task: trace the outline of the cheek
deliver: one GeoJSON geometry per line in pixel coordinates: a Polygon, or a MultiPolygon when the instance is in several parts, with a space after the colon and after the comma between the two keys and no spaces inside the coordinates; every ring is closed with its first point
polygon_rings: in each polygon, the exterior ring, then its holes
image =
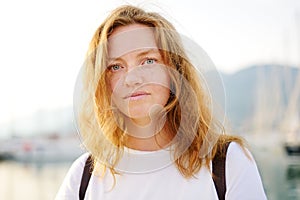
{"type": "Polygon", "coordinates": [[[170,76],[165,66],[157,65],[158,66],[153,66],[145,76],[146,82],[152,83],[166,87],[164,88],[166,89],[170,89],[170,76]]]}
{"type": "Polygon", "coordinates": [[[163,106],[167,106],[166,105],[170,97],[170,88],[165,86],[165,84],[163,85],[159,85],[155,84],[157,85],[152,86],[152,91],[154,99],[154,102],[163,106]]]}
{"type": "Polygon", "coordinates": [[[112,92],[116,89],[118,88],[118,84],[120,87],[121,77],[117,76],[111,76],[109,77],[107,82],[110,88],[111,93],[112,92]]]}
{"type": "Polygon", "coordinates": [[[169,99],[170,95],[170,83],[171,83],[169,74],[164,70],[160,70],[162,71],[157,71],[155,72],[157,73],[153,74],[151,82],[155,84],[154,88],[153,88],[156,95],[155,95],[157,99],[156,102],[160,102],[158,103],[164,106],[166,105],[169,99]]]}
{"type": "Polygon", "coordinates": [[[108,83],[110,91],[112,93],[116,86],[116,81],[110,80],[108,81],[109,85],[108,83]]]}
{"type": "Polygon", "coordinates": [[[106,84],[108,99],[110,101],[110,105],[111,103],[116,104],[116,99],[114,90],[117,86],[118,80],[114,79],[110,78],[112,77],[107,77],[106,80],[106,84]]]}
{"type": "Polygon", "coordinates": [[[124,94],[123,89],[124,91],[124,87],[122,87],[122,79],[121,77],[113,76],[115,77],[110,77],[107,82],[108,84],[110,95],[111,103],[112,103],[118,107],[122,107],[123,103],[122,94],[124,94]]]}
{"type": "Polygon", "coordinates": [[[160,88],[159,94],[161,95],[161,104],[165,106],[167,103],[170,97],[170,89],[168,88],[162,87],[164,88],[160,88]]]}

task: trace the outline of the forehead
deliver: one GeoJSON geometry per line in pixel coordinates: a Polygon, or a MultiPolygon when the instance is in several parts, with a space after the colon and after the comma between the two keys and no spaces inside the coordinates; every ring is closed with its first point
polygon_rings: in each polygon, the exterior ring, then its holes
{"type": "Polygon", "coordinates": [[[108,53],[110,58],[116,58],[128,53],[134,51],[141,49],[157,49],[157,45],[155,39],[153,31],[153,28],[145,26],[146,25],[136,24],[131,24],[133,25],[121,26],[123,27],[118,27],[113,31],[108,40],[108,53]]]}

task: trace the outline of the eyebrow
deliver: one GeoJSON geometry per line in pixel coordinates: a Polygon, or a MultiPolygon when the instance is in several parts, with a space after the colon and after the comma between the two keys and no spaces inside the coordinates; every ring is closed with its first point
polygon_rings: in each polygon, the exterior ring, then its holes
{"type": "MultiPolygon", "coordinates": [[[[144,50],[145,49],[140,50],[138,49],[133,51],[140,51],[137,55],[136,57],[139,58],[152,53],[159,53],[160,55],[159,49],[155,48],[151,48],[144,50]]],[[[108,62],[119,60],[122,60],[122,57],[121,59],[122,56],[119,57],[114,57],[108,58],[108,62]]]]}
{"type": "Polygon", "coordinates": [[[159,53],[159,50],[157,49],[152,48],[147,50],[142,51],[139,53],[138,53],[137,57],[142,57],[148,54],[155,53],[159,53]]]}

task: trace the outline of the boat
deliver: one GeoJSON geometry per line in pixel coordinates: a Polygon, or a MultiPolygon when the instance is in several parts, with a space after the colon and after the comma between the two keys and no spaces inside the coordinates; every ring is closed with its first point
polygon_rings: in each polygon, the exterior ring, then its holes
{"type": "MultiPolygon", "coordinates": [[[[291,114],[287,115],[285,122],[285,123],[282,124],[282,129],[285,134],[284,145],[285,150],[288,155],[300,155],[300,113],[296,112],[298,111],[293,111],[294,114],[291,114]]],[[[291,113],[293,112],[288,112],[291,113]]]]}
{"type": "Polygon", "coordinates": [[[286,136],[286,140],[284,146],[285,150],[288,155],[300,155],[300,125],[299,128],[296,129],[292,131],[287,132],[286,136]]]}
{"type": "Polygon", "coordinates": [[[56,138],[48,137],[42,137],[28,138],[15,138],[0,142],[0,160],[11,160],[19,162],[32,163],[38,163],[61,162],[72,161],[84,152],[82,148],[80,148],[80,140],[76,137],[54,137],[56,138]]]}

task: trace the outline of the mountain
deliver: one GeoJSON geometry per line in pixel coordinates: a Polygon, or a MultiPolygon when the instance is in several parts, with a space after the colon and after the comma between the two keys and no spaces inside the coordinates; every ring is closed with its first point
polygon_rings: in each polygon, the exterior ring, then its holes
{"type": "MultiPolygon", "coordinates": [[[[299,68],[276,65],[258,65],[249,67],[232,74],[227,74],[221,73],[226,93],[226,113],[229,120],[234,128],[238,129],[242,127],[248,129],[254,129],[258,126],[266,128],[272,128],[280,126],[281,121],[284,120],[286,109],[291,98],[291,94],[296,85],[296,80],[299,75],[299,68]]],[[[297,112],[300,110],[300,99],[298,96],[297,112]]]]}

